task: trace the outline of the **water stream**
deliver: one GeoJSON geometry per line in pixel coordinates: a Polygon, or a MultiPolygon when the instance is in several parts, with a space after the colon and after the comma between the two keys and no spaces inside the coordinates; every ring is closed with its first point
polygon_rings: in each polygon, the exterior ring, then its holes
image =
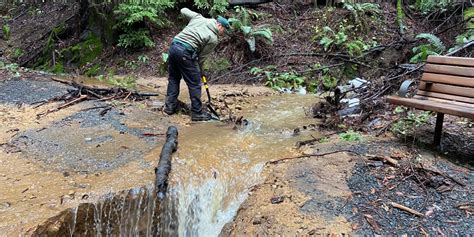
{"type": "Polygon", "coordinates": [[[267,97],[254,102],[258,107],[249,108],[245,116],[250,122],[248,126],[241,130],[236,131],[229,127],[220,126],[213,123],[205,123],[193,125],[179,134],[179,150],[174,157],[169,196],[175,201],[176,223],[174,232],[181,236],[218,236],[223,226],[234,217],[239,206],[246,198],[251,187],[261,181],[260,175],[266,161],[294,155],[294,144],[303,138],[294,135],[293,130],[298,127],[314,123],[314,121],[305,115],[305,109],[309,108],[315,101],[315,96],[302,96],[288,95],[280,97],[267,97]]]}
{"type": "Polygon", "coordinates": [[[35,234],[51,234],[51,226],[55,226],[53,235],[107,236],[112,235],[143,236],[157,235],[162,236],[218,236],[224,225],[232,220],[241,204],[246,198],[251,187],[264,180],[261,174],[266,161],[295,155],[294,145],[298,141],[309,138],[309,134],[300,136],[294,136],[294,129],[314,123],[314,120],[306,116],[305,112],[317,99],[313,96],[286,95],[257,98],[243,111],[250,124],[240,129],[234,129],[230,126],[216,122],[198,123],[180,130],[178,150],[173,159],[168,194],[165,200],[156,205],[154,192],[149,188],[139,188],[106,197],[94,204],[83,204],[52,219],[39,227],[35,234]]]}

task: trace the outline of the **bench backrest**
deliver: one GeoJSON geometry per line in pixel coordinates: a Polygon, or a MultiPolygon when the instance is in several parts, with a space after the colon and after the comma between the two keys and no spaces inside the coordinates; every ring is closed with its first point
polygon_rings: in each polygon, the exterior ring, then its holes
{"type": "Polygon", "coordinates": [[[453,57],[441,56],[429,56],[427,60],[417,94],[419,96],[462,102],[470,104],[474,104],[474,58],[453,57]]]}

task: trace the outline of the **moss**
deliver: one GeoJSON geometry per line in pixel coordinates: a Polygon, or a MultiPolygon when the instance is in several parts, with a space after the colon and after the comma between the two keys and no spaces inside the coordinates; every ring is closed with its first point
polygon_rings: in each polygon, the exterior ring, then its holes
{"type": "Polygon", "coordinates": [[[101,54],[103,47],[102,43],[99,37],[91,33],[90,33],[86,39],[82,42],[70,47],[66,48],[61,51],[61,55],[63,56],[63,59],[74,64],[79,67],[85,66],[87,63],[91,62],[95,59],[101,54]]]}

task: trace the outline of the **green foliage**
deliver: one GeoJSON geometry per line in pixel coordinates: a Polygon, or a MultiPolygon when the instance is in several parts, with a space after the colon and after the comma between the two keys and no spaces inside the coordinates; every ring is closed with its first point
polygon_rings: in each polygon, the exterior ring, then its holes
{"type": "Polygon", "coordinates": [[[117,23],[114,28],[122,31],[122,33],[119,37],[118,44],[119,47],[128,48],[133,48],[135,49],[145,47],[152,47],[155,45],[150,36],[150,32],[146,24],[152,24],[158,27],[163,27],[169,22],[165,17],[164,11],[173,6],[176,2],[167,0],[157,0],[149,2],[132,2],[119,4],[114,13],[116,17],[117,23]]]}
{"type": "Polygon", "coordinates": [[[318,142],[321,143],[325,143],[329,142],[329,137],[323,137],[321,138],[320,138],[318,142]]]}
{"type": "Polygon", "coordinates": [[[136,61],[132,60],[132,61],[127,60],[126,62],[125,60],[124,66],[132,70],[136,70],[138,67],[139,66],[136,61]]]}
{"type": "Polygon", "coordinates": [[[17,59],[21,57],[22,55],[23,57],[24,51],[20,48],[15,48],[15,49],[12,54],[13,55],[11,55],[13,59],[17,59]]]}
{"type": "Polygon", "coordinates": [[[427,123],[432,115],[432,111],[425,111],[418,114],[418,115],[411,111],[407,111],[407,108],[401,106],[395,107],[394,113],[402,115],[405,118],[400,118],[397,122],[392,125],[391,130],[394,134],[406,136],[414,133],[417,128],[427,123]]]}
{"type": "Polygon", "coordinates": [[[209,11],[211,15],[215,16],[226,11],[227,7],[229,4],[228,0],[194,0],[194,5],[198,8],[204,10],[209,10],[209,11]]]}
{"type": "MultiPolygon", "coordinates": [[[[321,31],[316,26],[315,31],[315,35],[313,38],[314,41],[320,38],[319,43],[326,52],[332,49],[332,48],[345,50],[349,55],[353,56],[357,56],[361,55],[364,51],[369,49],[370,45],[363,42],[362,40],[358,39],[353,40],[349,40],[349,36],[346,33],[346,31],[352,29],[352,26],[346,26],[340,25],[338,33],[327,26],[323,27],[321,31]]],[[[378,43],[374,42],[371,44],[375,45],[378,43]]]]}
{"type": "Polygon", "coordinates": [[[291,88],[294,89],[301,87],[305,85],[305,77],[302,76],[294,72],[286,72],[280,73],[272,71],[275,68],[270,66],[263,69],[255,67],[250,70],[250,73],[254,75],[259,75],[264,76],[266,81],[265,85],[275,90],[279,91],[286,88],[289,89],[291,88]]]}
{"type": "Polygon", "coordinates": [[[142,55],[138,56],[138,61],[143,64],[148,64],[149,60],[149,57],[145,55],[142,55]]]}
{"type": "Polygon", "coordinates": [[[94,60],[102,53],[103,45],[99,37],[93,34],[94,33],[90,33],[84,41],[70,47],[63,49],[58,56],[56,61],[64,60],[62,61],[75,64],[79,67],[85,66],[86,64],[91,62],[94,60]]]}
{"type": "Polygon", "coordinates": [[[357,25],[364,26],[366,25],[365,18],[367,18],[366,15],[380,15],[381,11],[379,5],[374,3],[344,3],[344,8],[350,11],[351,12],[354,19],[354,21],[357,25]]]}
{"type": "Polygon", "coordinates": [[[99,72],[101,69],[100,65],[99,64],[95,64],[95,65],[89,68],[85,73],[86,76],[90,77],[97,76],[99,72]]]}
{"type": "Polygon", "coordinates": [[[18,69],[19,69],[19,65],[15,63],[8,63],[1,61],[0,62],[0,70],[6,70],[10,72],[15,74],[15,77],[19,77],[20,75],[18,69]]]}
{"type": "Polygon", "coordinates": [[[339,134],[339,136],[342,140],[350,142],[357,141],[361,141],[362,139],[362,137],[360,133],[356,132],[351,129],[350,129],[344,133],[339,134]]]}
{"type": "Polygon", "coordinates": [[[321,79],[322,84],[325,90],[328,91],[334,89],[337,85],[338,81],[337,78],[336,78],[329,74],[326,74],[322,76],[321,79]]]}
{"type": "Polygon", "coordinates": [[[10,38],[11,34],[11,30],[9,25],[8,24],[4,24],[2,27],[3,37],[4,40],[8,41],[10,38]]]}
{"type": "Polygon", "coordinates": [[[233,31],[241,33],[248,45],[251,52],[255,52],[257,39],[262,39],[265,43],[270,45],[273,44],[273,35],[271,29],[268,27],[263,25],[261,26],[253,26],[251,21],[252,13],[248,10],[242,7],[235,7],[236,14],[233,18],[229,19],[232,26],[233,31]]]}
{"type": "Polygon", "coordinates": [[[410,59],[410,63],[418,63],[426,60],[429,55],[438,55],[444,52],[446,49],[442,41],[436,36],[432,34],[426,33],[422,33],[416,36],[417,39],[425,39],[428,43],[417,46],[412,49],[412,51],[415,55],[410,59]]]}
{"type": "Polygon", "coordinates": [[[456,37],[455,45],[447,51],[450,52],[455,51],[467,43],[473,41],[474,39],[474,7],[468,7],[464,12],[464,19],[467,23],[466,24],[466,28],[465,32],[462,33],[456,37]]]}
{"type": "Polygon", "coordinates": [[[423,14],[427,14],[436,10],[438,10],[445,11],[447,7],[451,4],[452,4],[452,1],[448,0],[416,0],[415,6],[416,10],[420,11],[423,14]]]}

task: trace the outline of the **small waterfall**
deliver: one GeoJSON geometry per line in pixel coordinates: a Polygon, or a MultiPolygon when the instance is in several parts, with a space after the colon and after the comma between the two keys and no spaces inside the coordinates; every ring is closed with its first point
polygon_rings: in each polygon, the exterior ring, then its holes
{"type": "Polygon", "coordinates": [[[65,210],[58,215],[51,218],[42,224],[36,227],[32,234],[34,236],[130,236],[151,236],[159,229],[153,227],[157,225],[159,217],[156,215],[158,207],[153,188],[137,188],[115,194],[109,194],[99,200],[95,203],[81,203],[77,207],[65,210]]]}

